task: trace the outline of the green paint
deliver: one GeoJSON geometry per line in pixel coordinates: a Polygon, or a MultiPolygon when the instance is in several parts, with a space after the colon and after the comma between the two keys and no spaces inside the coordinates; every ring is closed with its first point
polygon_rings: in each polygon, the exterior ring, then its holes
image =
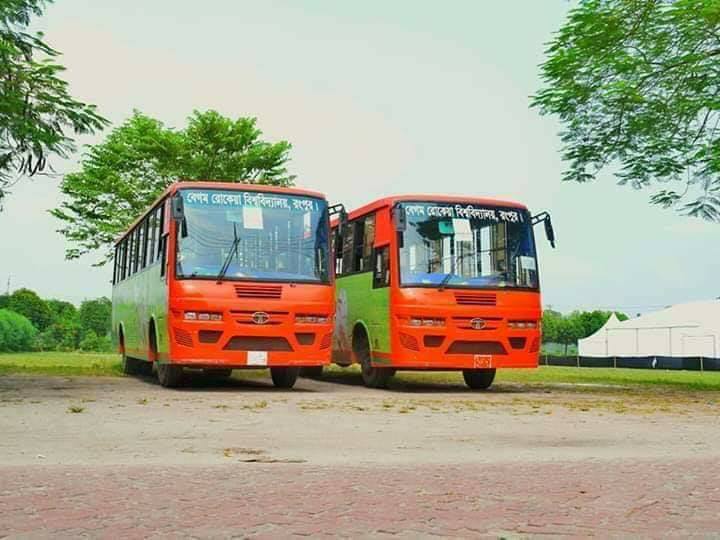
{"type": "MultiPolygon", "coordinates": [[[[160,274],[160,263],[156,262],[141,271],[115,285],[113,289],[113,338],[118,344],[118,332],[121,324],[124,332],[126,350],[149,350],[149,324],[153,318],[156,323],[158,353],[169,353],[167,281],[160,274]]],[[[148,358],[143,355],[143,360],[148,358]]]]}
{"type": "Polygon", "coordinates": [[[390,317],[389,301],[390,287],[373,289],[373,272],[364,272],[336,278],[336,325],[334,335],[334,349],[340,353],[336,356],[345,356],[352,350],[352,338],[353,330],[357,324],[364,326],[368,332],[372,351],[390,352],[390,333],[389,329],[390,317]]]}

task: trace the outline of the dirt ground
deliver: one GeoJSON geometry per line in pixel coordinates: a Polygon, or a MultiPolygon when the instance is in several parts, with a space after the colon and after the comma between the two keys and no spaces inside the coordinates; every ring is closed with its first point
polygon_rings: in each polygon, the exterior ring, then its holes
{"type": "Polygon", "coordinates": [[[282,537],[324,534],[377,537],[587,535],[720,535],[720,424],[717,395],[565,385],[541,386],[498,384],[489,392],[472,392],[458,385],[406,385],[391,391],[368,390],[353,379],[326,381],[301,379],[293,391],[274,389],[268,379],[234,379],[219,384],[197,375],[181,390],[162,389],[151,379],[0,376],[0,536],[114,536],[282,537]]]}

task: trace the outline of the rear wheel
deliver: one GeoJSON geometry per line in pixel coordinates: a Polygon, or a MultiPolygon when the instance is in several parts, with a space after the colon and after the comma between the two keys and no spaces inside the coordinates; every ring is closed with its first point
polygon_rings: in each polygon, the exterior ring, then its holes
{"type": "Polygon", "coordinates": [[[317,379],[322,377],[323,371],[323,366],[313,366],[311,367],[303,367],[300,371],[300,375],[303,377],[317,379]]]}
{"type": "Polygon", "coordinates": [[[270,368],[272,381],[276,387],[280,388],[289,389],[294,386],[298,377],[300,369],[297,367],[274,367],[270,368]]]}
{"type": "Polygon", "coordinates": [[[164,387],[171,388],[179,386],[183,378],[183,370],[182,366],[171,364],[157,363],[157,375],[159,383],[164,387]]]}
{"type": "Polygon", "coordinates": [[[364,384],[368,387],[373,388],[385,388],[389,380],[394,374],[394,370],[387,368],[372,367],[372,359],[368,337],[364,330],[360,330],[353,341],[353,347],[354,353],[361,365],[361,372],[364,384]]]}
{"type": "Polygon", "coordinates": [[[494,380],[496,372],[496,369],[474,369],[472,370],[463,370],[463,375],[465,382],[470,389],[485,389],[489,388],[494,380]]]}

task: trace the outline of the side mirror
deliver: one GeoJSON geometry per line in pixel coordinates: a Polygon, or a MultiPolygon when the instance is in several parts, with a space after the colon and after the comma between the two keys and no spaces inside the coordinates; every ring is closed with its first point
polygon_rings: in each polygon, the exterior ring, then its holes
{"type": "Polygon", "coordinates": [[[182,221],[184,218],[184,203],[183,199],[181,195],[175,195],[171,201],[171,215],[173,220],[178,221],[182,221]]]}
{"type": "Polygon", "coordinates": [[[544,222],[544,225],[546,236],[551,246],[551,247],[555,248],[555,236],[554,231],[551,220],[549,214],[544,222]]]}
{"type": "Polygon", "coordinates": [[[550,216],[548,212],[542,212],[536,215],[531,218],[532,225],[535,225],[541,222],[544,222],[544,226],[547,239],[552,247],[555,248],[555,235],[550,216]]]}
{"type": "Polygon", "coordinates": [[[393,211],[393,220],[396,231],[402,232],[406,230],[407,226],[407,219],[406,212],[404,208],[400,206],[396,206],[393,211]]]}

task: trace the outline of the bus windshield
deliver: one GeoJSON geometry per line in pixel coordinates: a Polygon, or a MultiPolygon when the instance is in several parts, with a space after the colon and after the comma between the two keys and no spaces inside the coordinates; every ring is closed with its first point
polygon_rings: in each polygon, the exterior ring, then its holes
{"type": "Polygon", "coordinates": [[[187,189],[179,191],[183,198],[185,220],[178,233],[176,275],[180,278],[218,278],[238,280],[329,282],[328,267],[328,214],[326,201],[316,198],[273,193],[212,189],[187,189]]]}
{"type": "Polygon", "coordinates": [[[401,285],[406,286],[458,287],[479,288],[538,288],[538,278],[535,246],[530,216],[526,210],[511,207],[481,206],[464,203],[408,202],[400,205],[405,211],[407,222],[406,230],[402,232],[399,252],[401,285]]]}

